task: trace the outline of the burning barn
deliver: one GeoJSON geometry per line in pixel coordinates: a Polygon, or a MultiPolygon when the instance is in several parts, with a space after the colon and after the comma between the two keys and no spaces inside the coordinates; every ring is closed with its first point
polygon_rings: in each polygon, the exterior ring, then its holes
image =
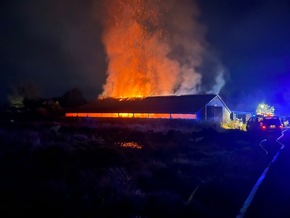
{"type": "Polygon", "coordinates": [[[221,123],[229,121],[231,112],[219,95],[211,94],[205,94],[203,95],[193,95],[171,96],[153,96],[142,98],[130,98],[126,99],[122,98],[106,98],[95,101],[74,109],[66,113],[66,117],[81,117],[104,118],[126,118],[159,119],[190,119],[198,121],[205,121],[221,123]]]}
{"type": "Polygon", "coordinates": [[[103,98],[66,113],[66,117],[124,118],[137,119],[184,119],[222,123],[230,120],[230,111],[220,97],[214,94],[198,95],[190,95],[201,90],[205,92],[219,93],[224,84],[224,70],[216,57],[207,54],[205,45],[204,28],[196,19],[199,13],[195,4],[188,4],[184,1],[175,0],[171,1],[149,1],[113,0],[104,2],[100,19],[103,26],[102,42],[103,42],[108,61],[106,82],[103,86],[103,92],[99,95],[103,98]],[[177,95],[163,96],[169,92],[177,95]],[[150,96],[142,98],[136,96],[150,96]]]}

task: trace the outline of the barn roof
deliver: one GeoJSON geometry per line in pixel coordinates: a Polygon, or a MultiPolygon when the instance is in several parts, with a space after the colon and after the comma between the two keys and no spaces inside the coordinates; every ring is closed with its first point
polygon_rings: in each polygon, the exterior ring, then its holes
{"type": "Polygon", "coordinates": [[[102,112],[110,113],[110,112],[114,113],[118,112],[123,113],[195,113],[202,109],[206,105],[215,98],[219,98],[224,105],[224,103],[218,95],[212,94],[204,94],[202,95],[192,95],[170,96],[152,96],[144,98],[118,99],[114,98],[110,98],[100,99],[81,106],[70,111],[70,112],[99,113],[104,113],[102,112]]]}

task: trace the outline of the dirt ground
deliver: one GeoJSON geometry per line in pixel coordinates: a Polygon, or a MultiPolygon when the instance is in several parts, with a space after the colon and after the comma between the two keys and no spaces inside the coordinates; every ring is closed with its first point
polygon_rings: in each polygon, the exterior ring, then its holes
{"type": "Polygon", "coordinates": [[[208,126],[193,128],[191,123],[173,123],[169,125],[162,123],[126,123],[127,121],[116,123],[107,121],[97,122],[81,120],[77,122],[62,121],[54,122],[16,122],[2,123],[0,129],[0,170],[1,174],[0,183],[0,212],[2,217],[28,216],[33,217],[164,217],[235,217],[255,182],[275,152],[279,148],[269,144],[259,145],[260,138],[250,136],[247,132],[239,130],[228,130],[212,128],[208,126]]]}

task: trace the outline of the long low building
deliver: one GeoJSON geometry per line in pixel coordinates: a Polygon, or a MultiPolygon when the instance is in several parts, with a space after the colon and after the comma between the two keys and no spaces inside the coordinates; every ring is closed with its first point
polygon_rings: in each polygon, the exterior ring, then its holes
{"type": "Polygon", "coordinates": [[[107,118],[133,118],[166,119],[190,119],[200,121],[226,122],[230,120],[230,114],[231,112],[219,95],[211,94],[205,94],[201,95],[192,95],[170,96],[153,96],[142,98],[130,98],[124,99],[110,98],[100,99],[70,110],[66,113],[66,117],[84,117],[107,118]]]}

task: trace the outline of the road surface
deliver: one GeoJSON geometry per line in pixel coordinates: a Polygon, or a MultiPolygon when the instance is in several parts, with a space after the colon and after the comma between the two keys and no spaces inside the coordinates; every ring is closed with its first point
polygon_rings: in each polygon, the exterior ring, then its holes
{"type": "Polygon", "coordinates": [[[236,216],[239,217],[251,218],[254,217],[261,218],[259,217],[268,218],[290,218],[290,128],[284,132],[284,136],[277,141],[266,141],[261,144],[267,143],[267,149],[274,149],[278,147],[280,148],[276,153],[276,157],[269,161],[269,166],[265,169],[264,180],[262,177],[260,185],[256,186],[255,194],[250,203],[246,208],[242,216],[236,216]]]}

